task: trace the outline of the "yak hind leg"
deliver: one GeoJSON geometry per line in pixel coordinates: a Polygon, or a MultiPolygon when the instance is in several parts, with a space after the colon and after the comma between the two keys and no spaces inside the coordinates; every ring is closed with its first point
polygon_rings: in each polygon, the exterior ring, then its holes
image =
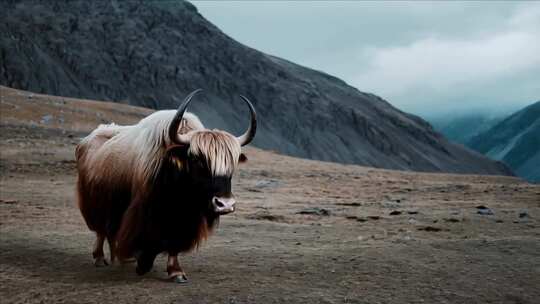
{"type": "Polygon", "coordinates": [[[107,241],[109,246],[110,258],[111,265],[115,263],[116,255],[116,239],[115,241],[114,237],[107,237],[107,241]]]}
{"type": "Polygon", "coordinates": [[[177,283],[187,283],[188,279],[185,273],[179,264],[177,254],[173,254],[169,253],[167,263],[167,271],[169,279],[170,279],[177,283]]]}
{"type": "Polygon", "coordinates": [[[105,237],[103,234],[97,233],[97,235],[94,247],[92,254],[94,261],[94,265],[97,267],[107,266],[109,264],[107,260],[105,259],[103,247],[105,239],[105,237]]]}

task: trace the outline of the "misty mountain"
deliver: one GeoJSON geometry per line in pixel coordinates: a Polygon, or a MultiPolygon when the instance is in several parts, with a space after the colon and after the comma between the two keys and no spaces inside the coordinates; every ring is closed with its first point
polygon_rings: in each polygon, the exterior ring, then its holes
{"type": "Polygon", "coordinates": [[[493,159],[502,161],[512,168],[516,174],[530,181],[540,182],[540,101],[537,102],[513,114],[488,130],[470,139],[467,143],[468,146],[477,151],[484,154],[493,159]]]}
{"type": "Polygon", "coordinates": [[[504,119],[506,117],[502,115],[497,116],[479,112],[474,112],[470,113],[457,115],[448,114],[443,117],[425,117],[431,123],[435,130],[443,134],[448,139],[454,142],[465,144],[473,137],[489,129],[504,119]]]}
{"type": "Polygon", "coordinates": [[[252,99],[258,111],[260,123],[254,145],[294,156],[385,168],[422,171],[494,174],[513,174],[506,166],[446,140],[421,118],[398,110],[380,97],[359,91],[337,78],[252,49],[233,40],[199,14],[195,6],[183,1],[2,1],[0,7],[0,84],[15,88],[55,95],[107,100],[159,109],[175,108],[187,93],[201,87],[206,91],[192,103],[190,110],[198,115],[207,126],[223,128],[238,134],[248,125],[248,111],[236,95],[243,94],[252,99]]]}

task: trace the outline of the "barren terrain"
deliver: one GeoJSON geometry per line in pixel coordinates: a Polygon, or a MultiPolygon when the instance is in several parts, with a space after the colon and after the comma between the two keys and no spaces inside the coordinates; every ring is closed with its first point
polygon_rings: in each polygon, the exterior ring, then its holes
{"type": "Polygon", "coordinates": [[[189,277],[189,284],[177,284],[166,281],[165,258],[159,257],[152,272],[144,276],[136,276],[133,264],[94,268],[90,253],[94,237],[83,222],[74,199],[75,166],[74,148],[79,139],[100,123],[113,121],[120,124],[133,123],[151,111],[142,108],[34,94],[0,87],[0,297],[2,303],[308,303],[539,303],[540,296],[540,187],[512,177],[411,173],[298,159],[252,148],[245,149],[249,160],[238,172],[235,183],[235,193],[239,202],[237,212],[222,218],[216,233],[198,250],[182,257],[181,262],[189,277]]]}

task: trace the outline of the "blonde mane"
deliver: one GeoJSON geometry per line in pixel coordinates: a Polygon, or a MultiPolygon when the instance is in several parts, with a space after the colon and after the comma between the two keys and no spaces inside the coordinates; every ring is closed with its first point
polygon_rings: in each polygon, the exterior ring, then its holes
{"type": "Polygon", "coordinates": [[[189,153],[194,156],[205,158],[207,165],[213,176],[231,176],[237,167],[241,151],[241,147],[235,137],[226,132],[218,130],[205,130],[194,132],[190,142],[189,153]]]}

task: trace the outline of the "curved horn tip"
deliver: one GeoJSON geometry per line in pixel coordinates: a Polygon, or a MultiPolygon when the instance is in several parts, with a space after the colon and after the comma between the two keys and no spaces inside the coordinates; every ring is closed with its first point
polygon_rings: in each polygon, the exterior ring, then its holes
{"type": "Polygon", "coordinates": [[[173,118],[169,127],[169,137],[171,142],[179,144],[189,144],[185,142],[180,138],[178,138],[177,134],[178,128],[183,118],[183,116],[189,104],[194,96],[203,90],[199,88],[187,95],[181,105],[179,106],[175,115],[173,118]]]}
{"type": "Polygon", "coordinates": [[[243,95],[240,94],[240,97],[245,101],[249,108],[250,112],[251,119],[250,121],[250,125],[244,134],[238,137],[237,138],[241,146],[247,145],[248,144],[252,141],[255,136],[257,127],[257,117],[256,112],[254,107],[248,98],[243,95]]]}

